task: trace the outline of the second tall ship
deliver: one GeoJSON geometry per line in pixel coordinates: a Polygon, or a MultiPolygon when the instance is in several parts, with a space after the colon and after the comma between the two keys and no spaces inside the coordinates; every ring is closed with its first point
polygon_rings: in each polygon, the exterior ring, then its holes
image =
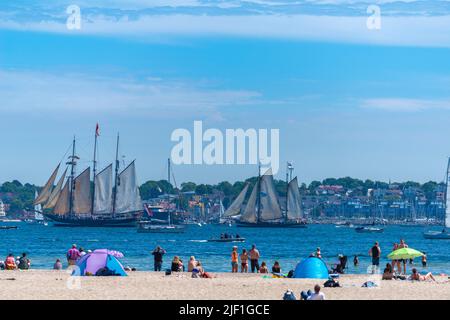
{"type": "Polygon", "coordinates": [[[96,155],[97,147],[98,127],[96,128],[93,167],[93,182],[90,178],[91,168],[89,167],[76,176],[76,168],[79,158],[76,154],[76,141],[74,137],[72,145],[72,153],[67,163],[67,167],[54,187],[54,185],[60,166],[58,165],[36,199],[34,205],[41,204],[43,209],[42,214],[47,218],[53,221],[55,226],[119,227],[133,227],[142,214],[143,208],[136,176],[135,161],[132,162],[120,172],[118,156],[119,142],[119,136],[117,136],[115,168],[113,173],[113,164],[109,165],[97,174],[97,167],[96,155]],[[66,173],[70,168],[70,173],[66,180],[66,173]]]}
{"type": "Polygon", "coordinates": [[[286,206],[285,211],[281,208],[276,190],[274,186],[272,171],[270,168],[265,174],[259,176],[247,202],[245,209],[241,210],[249,185],[247,184],[235,200],[224,214],[224,218],[239,217],[237,224],[238,227],[249,227],[306,228],[306,223],[303,219],[300,201],[300,195],[298,186],[298,182],[296,177],[287,183],[286,206]]]}

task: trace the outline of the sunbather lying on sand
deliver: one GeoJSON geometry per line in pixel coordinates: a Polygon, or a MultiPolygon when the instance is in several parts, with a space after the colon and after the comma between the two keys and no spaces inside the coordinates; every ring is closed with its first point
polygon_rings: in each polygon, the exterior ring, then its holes
{"type": "Polygon", "coordinates": [[[422,275],[418,273],[416,268],[414,268],[413,267],[411,277],[410,275],[411,280],[422,281],[430,280],[436,281],[431,272],[425,275],[422,275]]]}

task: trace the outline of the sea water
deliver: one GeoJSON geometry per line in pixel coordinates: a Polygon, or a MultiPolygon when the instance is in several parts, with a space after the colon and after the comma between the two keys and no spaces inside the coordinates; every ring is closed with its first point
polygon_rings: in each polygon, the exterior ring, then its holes
{"type": "MultiPolygon", "coordinates": [[[[171,260],[175,255],[180,256],[187,265],[190,255],[201,261],[206,271],[214,272],[231,271],[231,250],[234,245],[238,246],[239,253],[245,247],[248,251],[255,243],[261,254],[260,262],[265,261],[270,269],[274,261],[279,261],[284,272],[294,269],[297,263],[308,256],[320,246],[323,258],[329,267],[337,262],[338,254],[348,255],[348,273],[367,273],[370,262],[368,252],[375,241],[379,241],[382,251],[381,268],[389,261],[386,257],[391,251],[394,243],[404,239],[410,247],[426,253],[428,257],[428,266],[424,269],[419,258],[415,259],[413,266],[421,271],[430,271],[436,274],[450,273],[450,240],[424,240],[422,233],[430,228],[420,227],[386,226],[383,233],[356,233],[354,229],[343,227],[338,228],[333,225],[310,225],[306,228],[244,228],[222,225],[186,225],[186,232],[178,234],[137,233],[135,228],[106,228],[60,227],[23,223],[17,223],[18,229],[1,230],[0,259],[11,253],[18,257],[23,251],[27,253],[32,262],[32,268],[50,269],[57,258],[66,263],[65,254],[73,243],[86,249],[92,250],[105,248],[122,252],[124,256],[121,260],[124,266],[134,267],[140,270],[153,270],[152,251],[158,244],[167,251],[164,260],[163,268],[169,268],[171,260]],[[220,237],[220,233],[238,234],[247,240],[243,243],[227,243],[207,242],[208,239],[220,237]],[[353,266],[353,256],[358,254],[360,262],[358,267],[353,266]]],[[[413,267],[408,265],[408,270],[413,267]]]]}

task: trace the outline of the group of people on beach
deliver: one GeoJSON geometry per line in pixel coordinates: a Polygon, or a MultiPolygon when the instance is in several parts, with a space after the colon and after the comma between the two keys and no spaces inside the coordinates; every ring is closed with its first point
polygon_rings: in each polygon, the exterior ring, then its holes
{"type": "MultiPolygon", "coordinates": [[[[259,266],[260,254],[254,243],[249,251],[244,248],[239,256],[238,246],[233,246],[231,256],[231,263],[232,273],[237,273],[239,269],[239,260],[240,262],[240,272],[245,273],[249,272],[249,267],[248,263],[250,260],[250,271],[253,273],[257,273],[266,274],[270,272],[265,261],[263,261],[259,266]]],[[[279,262],[275,261],[272,267],[272,273],[281,273],[281,268],[279,262]]]]}
{"type": "MultiPolygon", "coordinates": [[[[414,263],[412,259],[395,259],[388,263],[383,271],[382,279],[385,280],[399,279],[404,280],[406,279],[406,266],[408,262],[412,265],[414,263]],[[395,271],[395,267],[397,267],[397,271],[395,271]]],[[[369,251],[369,255],[372,259],[372,273],[375,273],[379,267],[381,254],[381,248],[378,241],[374,243],[374,244],[369,251]]],[[[427,280],[431,280],[435,281],[435,279],[431,272],[427,273],[426,275],[422,275],[418,272],[416,268],[413,268],[409,277],[412,280],[423,281],[427,280]]],[[[408,246],[404,240],[405,239],[401,239],[399,243],[394,243],[392,251],[404,248],[408,248],[408,246]]],[[[427,267],[427,257],[425,252],[421,258],[422,267],[427,267]]]]}
{"type": "Polygon", "coordinates": [[[6,257],[4,261],[0,261],[0,269],[5,270],[27,270],[29,269],[31,265],[31,261],[27,258],[27,253],[22,253],[22,256],[18,257],[14,257],[13,253],[9,253],[7,257],[6,257]]]}

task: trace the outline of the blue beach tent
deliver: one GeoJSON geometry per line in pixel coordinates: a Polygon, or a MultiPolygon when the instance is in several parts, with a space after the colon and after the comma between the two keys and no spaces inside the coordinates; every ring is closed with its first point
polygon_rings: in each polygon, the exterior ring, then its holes
{"type": "Polygon", "coordinates": [[[328,269],[325,263],[322,259],[315,257],[310,257],[303,260],[299,263],[297,265],[294,272],[294,278],[302,278],[323,279],[328,279],[329,275],[328,269]]]}

